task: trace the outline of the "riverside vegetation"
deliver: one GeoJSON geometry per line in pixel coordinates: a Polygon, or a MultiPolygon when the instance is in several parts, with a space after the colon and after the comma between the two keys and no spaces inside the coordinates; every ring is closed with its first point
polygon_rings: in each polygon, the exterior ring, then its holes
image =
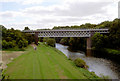
{"type": "MultiPolygon", "coordinates": [[[[74,67],[76,66],[73,61],[68,60],[63,54],[54,48],[47,46],[49,45],[54,47],[55,45],[55,41],[54,39],[47,38],[47,45],[41,44],[38,46],[37,51],[33,50],[33,47],[29,46],[33,41],[34,43],[34,35],[27,34],[23,33],[19,30],[14,30],[13,28],[9,29],[7,29],[2,25],[0,25],[2,32],[2,44],[3,50],[12,51],[25,51],[24,47],[29,47],[26,49],[27,53],[20,56],[15,59],[9,65],[8,63],[8,68],[5,70],[3,74],[4,78],[15,79],[58,79],[62,78],[63,79],[67,79],[65,78],[72,79],[98,79],[100,78],[93,73],[89,72],[89,71],[82,68],[74,67]],[[58,72],[59,70],[60,72],[60,73],[58,72]]],[[[107,57],[112,57],[109,59],[116,59],[119,63],[120,61],[119,59],[120,55],[120,32],[120,19],[116,19],[112,21],[106,21],[96,25],[97,24],[93,24],[87,23],[83,25],[77,26],[66,26],[62,27],[62,26],[55,27],[52,29],[75,28],[109,28],[109,32],[111,32],[107,35],[96,33],[92,38],[92,46],[93,50],[102,52],[106,52],[105,53],[107,57]]],[[[86,40],[85,38],[81,38],[75,37],[76,38],[68,37],[66,38],[59,38],[62,40],[56,40],[58,42],[65,45],[69,45],[69,50],[74,51],[85,50],[86,48],[86,40]]],[[[24,30],[31,30],[27,27],[26,26],[24,30]]],[[[40,40],[44,41],[45,38],[41,39],[40,40]]],[[[83,64],[85,64],[84,61],[83,64]]]]}
{"type": "MultiPolygon", "coordinates": [[[[120,64],[120,58],[119,60],[120,56],[120,19],[116,19],[112,21],[105,21],[101,23],[96,25],[97,24],[92,24],[88,23],[78,26],[60,26],[52,28],[54,29],[65,29],[67,28],[70,29],[74,28],[78,29],[76,28],[80,29],[81,27],[81,29],[88,28],[108,28],[109,30],[109,34],[105,34],[95,33],[92,37],[92,49],[97,56],[102,56],[100,57],[108,58],[117,62],[120,64]]],[[[67,37],[65,38],[59,38],[62,40],[57,41],[60,43],[64,45],[68,45],[68,47],[69,45],[68,50],[73,51],[82,51],[86,52],[86,38],[72,37],[67,37]]]]}

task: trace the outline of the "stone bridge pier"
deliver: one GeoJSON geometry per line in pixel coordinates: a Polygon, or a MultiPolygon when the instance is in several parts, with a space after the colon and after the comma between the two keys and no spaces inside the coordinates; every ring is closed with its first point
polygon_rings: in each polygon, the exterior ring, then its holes
{"type": "Polygon", "coordinates": [[[92,43],[91,37],[87,38],[87,49],[91,49],[92,43]]]}
{"type": "Polygon", "coordinates": [[[38,40],[39,42],[38,36],[38,32],[35,32],[35,36],[34,34],[35,38],[35,44],[38,45],[38,40]]]}

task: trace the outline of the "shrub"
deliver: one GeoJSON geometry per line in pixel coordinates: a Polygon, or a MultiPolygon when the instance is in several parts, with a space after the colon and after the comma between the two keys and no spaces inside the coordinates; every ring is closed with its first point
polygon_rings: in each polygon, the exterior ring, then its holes
{"type": "Polygon", "coordinates": [[[12,48],[16,46],[17,45],[13,42],[8,42],[9,49],[10,48],[12,48]]]}
{"type": "Polygon", "coordinates": [[[24,46],[24,43],[21,39],[18,43],[18,47],[21,48],[24,46]]]}
{"type": "Polygon", "coordinates": [[[50,38],[48,37],[44,37],[43,40],[43,42],[48,42],[46,41],[50,38]]]}
{"type": "Polygon", "coordinates": [[[69,45],[69,38],[67,37],[65,37],[61,39],[60,42],[61,44],[65,45],[69,45]]]}
{"type": "Polygon", "coordinates": [[[3,40],[2,43],[2,48],[3,48],[7,49],[9,46],[8,42],[5,40],[3,40]]]}
{"type": "Polygon", "coordinates": [[[78,67],[85,68],[85,69],[89,67],[87,66],[85,61],[79,58],[78,58],[74,60],[75,65],[78,67]]]}
{"type": "Polygon", "coordinates": [[[47,45],[54,47],[55,47],[55,43],[56,43],[55,39],[49,38],[46,43],[47,43],[47,45]]]}
{"type": "Polygon", "coordinates": [[[28,41],[27,40],[23,40],[24,44],[24,47],[27,47],[28,45],[28,41]]]}

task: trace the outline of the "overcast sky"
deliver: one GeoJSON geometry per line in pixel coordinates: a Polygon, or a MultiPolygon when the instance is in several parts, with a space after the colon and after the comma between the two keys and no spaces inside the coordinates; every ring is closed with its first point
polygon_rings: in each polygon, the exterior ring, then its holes
{"type": "Polygon", "coordinates": [[[9,28],[14,27],[12,28],[23,30],[25,26],[28,26],[29,28],[34,30],[35,29],[49,28],[53,28],[53,26],[64,26],[79,25],[87,23],[99,24],[98,23],[108,20],[111,21],[118,17],[118,1],[120,0],[0,0],[0,24],[6,26],[4,27],[9,28]]]}

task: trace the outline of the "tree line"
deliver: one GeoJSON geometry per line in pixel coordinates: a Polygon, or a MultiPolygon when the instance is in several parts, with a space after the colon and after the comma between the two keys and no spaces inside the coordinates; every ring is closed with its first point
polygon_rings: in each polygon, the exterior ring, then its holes
{"type": "MultiPolygon", "coordinates": [[[[3,25],[0,25],[0,27],[2,31],[2,47],[3,49],[16,48],[14,47],[21,48],[26,47],[33,42],[34,42],[34,36],[30,34],[23,33],[19,30],[16,30],[12,28],[10,29],[5,28],[3,25]]],[[[25,27],[25,31],[26,29],[28,27],[25,27]]]]}
{"type": "MultiPolygon", "coordinates": [[[[115,19],[112,21],[108,21],[100,22],[102,23],[95,25],[97,24],[92,24],[88,23],[80,25],[81,26],[75,26],[77,25],[73,26],[56,26],[52,29],[67,29],[71,28],[69,29],[76,28],[82,29],[87,28],[108,28],[109,30],[109,34],[103,34],[97,33],[93,35],[95,36],[92,36],[92,47],[95,49],[109,48],[116,49],[120,49],[120,19],[115,19]]],[[[60,41],[60,43],[65,45],[69,45],[69,48],[67,49],[73,50],[71,51],[82,50],[84,51],[86,48],[86,38],[72,37],[65,37],[67,38],[62,38],[60,41]]]]}
{"type": "MultiPolygon", "coordinates": [[[[105,47],[103,48],[107,48],[120,49],[120,19],[116,19],[112,21],[106,21],[102,22],[99,24],[91,24],[89,23],[83,24],[79,26],[75,25],[76,26],[56,26],[52,28],[55,29],[64,29],[68,28],[66,29],[73,28],[82,28],[80,29],[89,28],[108,28],[110,33],[107,35],[102,34],[98,33],[94,34],[94,36],[92,38],[92,47],[96,49],[99,49],[105,47]]],[[[9,29],[6,28],[2,25],[0,25],[0,27],[2,31],[2,48],[4,49],[13,48],[17,46],[18,48],[22,48],[27,46],[27,45],[32,43],[33,41],[34,43],[34,35],[23,33],[19,30],[14,30],[13,28],[9,29]]],[[[60,38],[59,40],[59,42],[57,38],[55,38],[57,42],[58,42],[65,45],[69,45],[69,49],[72,50],[76,51],[77,50],[85,50],[86,48],[86,38],[72,37],[68,37],[64,38],[60,38]]],[[[31,30],[27,27],[26,26],[24,30],[31,30]]],[[[55,44],[51,45],[54,46],[54,45],[55,44]]],[[[54,40],[53,43],[55,42],[54,40]]]]}

